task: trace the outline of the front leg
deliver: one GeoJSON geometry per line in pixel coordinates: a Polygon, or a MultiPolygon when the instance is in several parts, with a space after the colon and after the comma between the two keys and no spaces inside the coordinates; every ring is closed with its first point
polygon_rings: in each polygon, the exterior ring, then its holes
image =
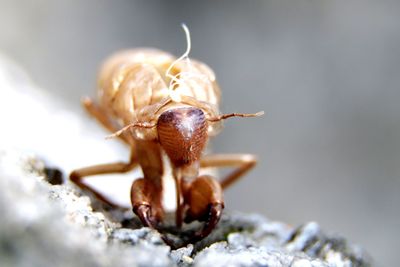
{"type": "Polygon", "coordinates": [[[184,195],[185,202],[188,206],[187,215],[184,222],[189,222],[194,220],[205,221],[203,228],[194,234],[190,241],[193,242],[203,239],[210,234],[220,220],[224,206],[222,190],[221,186],[215,179],[207,175],[197,177],[191,184],[184,195]]]}
{"type": "Polygon", "coordinates": [[[145,178],[141,178],[134,181],[131,188],[131,202],[133,211],[140,219],[143,225],[150,228],[157,229],[157,224],[163,220],[164,214],[162,203],[162,184],[158,185],[151,180],[145,178]]]}

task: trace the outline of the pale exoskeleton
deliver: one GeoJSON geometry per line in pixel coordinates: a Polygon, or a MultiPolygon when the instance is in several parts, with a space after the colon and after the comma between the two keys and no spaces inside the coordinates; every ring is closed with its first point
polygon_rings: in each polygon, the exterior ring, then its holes
{"type": "Polygon", "coordinates": [[[177,59],[171,54],[155,49],[137,49],[120,52],[107,59],[100,70],[98,86],[98,102],[96,103],[88,98],[84,99],[83,104],[87,111],[112,133],[111,137],[119,137],[131,147],[130,161],[92,166],[76,170],[71,173],[70,179],[79,186],[93,192],[97,197],[106,202],[112,204],[109,199],[84,183],[83,178],[91,175],[127,172],[139,166],[145,176],[134,181],[131,188],[131,200],[133,211],[140,219],[144,225],[159,230],[166,213],[162,202],[163,184],[162,180],[168,169],[172,170],[176,189],[176,225],[180,228],[184,222],[190,222],[194,220],[204,221],[204,226],[192,235],[189,241],[200,240],[209,234],[219,221],[224,205],[222,191],[248,171],[256,164],[256,158],[251,154],[203,154],[210,136],[214,136],[220,131],[222,120],[234,116],[253,117],[263,113],[247,114],[234,113],[221,115],[219,111],[220,91],[213,71],[206,64],[187,58],[191,47],[188,29],[183,25],[188,41],[188,47],[185,54],[177,59]],[[234,167],[233,171],[218,181],[209,175],[199,175],[200,170],[209,167],[234,167]],[[163,156],[169,159],[170,168],[166,168],[163,156]]]}

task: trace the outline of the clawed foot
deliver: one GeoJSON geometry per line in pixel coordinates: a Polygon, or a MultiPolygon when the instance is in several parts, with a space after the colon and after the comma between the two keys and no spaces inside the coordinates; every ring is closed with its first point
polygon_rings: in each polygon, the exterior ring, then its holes
{"type": "Polygon", "coordinates": [[[133,212],[137,215],[145,227],[156,229],[157,224],[157,220],[152,216],[151,209],[150,205],[145,204],[141,204],[136,207],[133,208],[133,212]]]}
{"type": "Polygon", "coordinates": [[[204,226],[199,230],[189,237],[189,239],[185,242],[184,242],[182,246],[185,246],[191,243],[194,243],[199,241],[203,239],[209,235],[216,226],[218,223],[221,217],[224,206],[220,203],[209,204],[208,212],[206,214],[204,226]]]}
{"type": "MultiPolygon", "coordinates": [[[[184,242],[179,244],[173,239],[168,237],[167,234],[161,234],[161,237],[165,243],[175,249],[186,246],[191,243],[197,242],[203,239],[209,235],[218,223],[221,217],[224,206],[221,203],[209,204],[207,216],[205,219],[205,223],[201,229],[195,232],[184,242]]],[[[149,227],[153,229],[157,229],[158,222],[152,215],[150,206],[146,204],[142,204],[133,209],[133,210],[139,218],[145,227],[149,227]]]]}
{"type": "Polygon", "coordinates": [[[193,236],[190,241],[192,242],[196,242],[208,236],[218,223],[221,217],[223,208],[223,204],[219,203],[215,203],[210,205],[208,216],[206,221],[202,229],[196,232],[193,236]]]}

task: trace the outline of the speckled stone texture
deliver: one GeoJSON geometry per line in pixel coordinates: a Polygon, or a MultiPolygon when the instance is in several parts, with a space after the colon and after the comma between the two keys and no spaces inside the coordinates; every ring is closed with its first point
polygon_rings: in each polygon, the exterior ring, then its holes
{"type": "Polygon", "coordinates": [[[200,242],[175,250],[164,244],[158,232],[140,226],[140,223],[129,210],[108,210],[95,200],[90,198],[73,185],[67,183],[59,185],[49,183],[47,174],[53,175],[58,172],[46,170],[46,164],[36,156],[15,150],[0,150],[0,212],[1,216],[0,233],[0,266],[171,266],[322,266],[370,266],[371,262],[367,254],[361,249],[348,243],[344,238],[325,234],[316,223],[312,222],[299,227],[291,227],[284,223],[271,221],[259,215],[254,215],[226,212],[217,228],[210,236],[200,242]]]}

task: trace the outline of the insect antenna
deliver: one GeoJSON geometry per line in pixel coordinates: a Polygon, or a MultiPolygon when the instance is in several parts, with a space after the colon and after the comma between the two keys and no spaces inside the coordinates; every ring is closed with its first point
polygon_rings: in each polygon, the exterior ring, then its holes
{"type": "Polygon", "coordinates": [[[153,124],[146,122],[134,122],[126,126],[114,133],[110,135],[106,136],[106,139],[109,139],[120,136],[123,133],[131,128],[151,128],[156,127],[156,125],[155,123],[153,124]]]}
{"type": "Polygon", "coordinates": [[[207,119],[207,120],[211,122],[215,122],[226,119],[233,117],[258,117],[264,114],[264,111],[259,111],[261,112],[253,113],[234,113],[222,114],[220,115],[215,117],[211,117],[207,119]]]}

